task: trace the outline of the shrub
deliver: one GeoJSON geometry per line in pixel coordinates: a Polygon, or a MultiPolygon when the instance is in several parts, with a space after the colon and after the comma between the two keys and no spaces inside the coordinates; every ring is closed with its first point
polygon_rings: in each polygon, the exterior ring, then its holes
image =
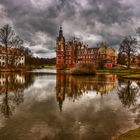
{"type": "Polygon", "coordinates": [[[70,73],[73,75],[88,75],[95,74],[95,68],[93,64],[80,64],[76,65],[76,67],[70,70],[70,73]]]}

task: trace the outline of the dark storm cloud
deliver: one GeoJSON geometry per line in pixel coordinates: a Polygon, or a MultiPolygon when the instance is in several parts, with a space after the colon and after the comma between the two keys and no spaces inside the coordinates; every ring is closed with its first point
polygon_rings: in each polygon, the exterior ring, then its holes
{"type": "Polygon", "coordinates": [[[45,10],[41,11],[40,9],[37,9],[34,7],[33,6],[29,0],[18,0],[20,1],[14,0],[3,0],[2,4],[5,6],[8,13],[8,17],[12,20],[17,30],[21,30],[21,34],[23,34],[27,40],[26,35],[30,38],[30,35],[33,34],[38,31],[46,32],[51,36],[53,37],[55,34],[56,30],[56,23],[52,20],[55,19],[54,13],[53,15],[52,13],[53,19],[49,14],[50,12],[53,13],[51,9],[48,13],[48,10],[44,11],[45,10]]]}
{"type": "MultiPolygon", "coordinates": [[[[43,9],[38,7],[34,7],[30,0],[5,0],[1,0],[1,3],[5,6],[8,13],[9,18],[10,18],[13,20],[14,24],[17,28],[18,31],[18,28],[22,28],[24,30],[22,30],[23,32],[28,30],[30,32],[34,34],[34,33],[38,31],[47,32],[48,35],[52,37],[55,37],[58,31],[58,26],[60,26],[65,19],[66,18],[74,17],[73,16],[75,13],[75,8],[73,4],[71,4],[71,2],[72,0],[68,2],[63,0],[57,1],[54,0],[55,3],[53,3],[48,7],[45,9],[43,9]],[[64,14],[62,18],[58,16],[62,13],[61,12],[64,14]]],[[[47,4],[46,2],[45,4],[47,4]]],[[[30,33],[29,34],[30,36],[30,33]]]]}
{"type": "Polygon", "coordinates": [[[89,0],[89,5],[88,9],[82,11],[83,15],[83,17],[89,17],[94,19],[104,24],[110,25],[111,24],[117,23],[121,24],[122,22],[126,22],[131,19],[133,13],[131,11],[131,7],[129,6],[122,5],[121,1],[123,0],[116,0],[118,1],[114,0],[89,0]]]}
{"type": "MultiPolygon", "coordinates": [[[[90,34],[98,34],[102,36],[104,41],[108,42],[109,44],[114,46],[115,45],[119,44],[122,37],[124,33],[123,34],[120,30],[116,30],[114,33],[114,29],[117,27],[113,26],[116,24],[119,27],[123,26],[126,23],[131,23],[132,21],[133,14],[132,9],[130,5],[127,6],[121,3],[123,1],[119,0],[88,0],[89,6],[85,9],[80,11],[81,18],[83,18],[90,34]],[[98,26],[98,25],[103,25],[99,27],[98,26]],[[112,28],[113,27],[115,28],[112,28]]],[[[127,26],[126,27],[127,29],[127,26]]]]}
{"type": "Polygon", "coordinates": [[[136,0],[132,4],[132,0],[71,0],[0,0],[0,5],[6,10],[3,12],[0,6],[0,12],[1,12],[0,16],[4,24],[7,22],[13,25],[17,33],[25,40],[26,40],[36,55],[43,56],[46,52],[46,58],[49,53],[55,55],[55,40],[58,33],[59,26],[62,25],[64,29],[64,33],[67,38],[71,36],[78,36],[88,43],[93,48],[97,43],[101,41],[105,41],[109,44],[113,46],[118,46],[123,36],[134,33],[135,27],[139,26],[139,14],[140,10],[139,9],[140,3],[136,0]]]}

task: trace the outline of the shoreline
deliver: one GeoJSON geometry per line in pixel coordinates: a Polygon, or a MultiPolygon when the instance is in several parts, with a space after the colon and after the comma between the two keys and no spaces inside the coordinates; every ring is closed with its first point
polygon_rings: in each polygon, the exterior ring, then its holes
{"type": "MultiPolygon", "coordinates": [[[[129,79],[136,80],[140,80],[140,68],[136,69],[125,69],[114,68],[110,69],[98,69],[96,70],[96,74],[94,75],[99,74],[117,74],[115,75],[122,77],[120,78],[129,79]]],[[[30,67],[27,67],[23,68],[15,68],[17,69],[11,68],[6,68],[8,69],[4,68],[0,69],[0,73],[3,72],[10,72],[8,73],[12,72],[10,73],[15,72],[27,72],[38,69],[38,67],[35,68],[34,66],[34,68],[30,67]]],[[[48,69],[56,70],[56,73],[50,72],[44,72],[42,73],[51,74],[57,74],[57,69],[55,67],[51,68],[53,67],[49,68],[51,67],[46,67],[44,68],[39,68],[40,70],[45,69],[47,70],[48,69]]],[[[72,74],[69,72],[71,71],[67,69],[65,70],[60,70],[58,71],[63,72],[67,74],[72,74]]],[[[91,76],[95,74],[88,73],[90,74],[85,73],[87,74],[77,74],[83,76],[91,75],[91,76]]],[[[40,73],[38,72],[40,71],[36,72],[34,73],[40,73]]]]}
{"type": "Polygon", "coordinates": [[[106,73],[108,73],[115,74],[121,77],[121,78],[128,79],[136,80],[140,80],[140,68],[132,69],[125,69],[113,68],[115,69],[111,68],[113,69],[101,69],[97,70],[97,74],[103,73],[101,74],[106,73]]]}
{"type": "Polygon", "coordinates": [[[140,127],[133,129],[121,134],[118,136],[113,137],[112,140],[140,140],[140,127]]]}

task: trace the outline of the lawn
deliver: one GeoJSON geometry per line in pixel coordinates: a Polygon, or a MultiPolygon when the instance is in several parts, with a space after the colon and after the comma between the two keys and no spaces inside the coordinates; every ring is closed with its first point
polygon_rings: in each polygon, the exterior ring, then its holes
{"type": "Polygon", "coordinates": [[[138,128],[134,130],[131,130],[121,135],[117,138],[114,140],[140,140],[140,128],[138,128]]]}
{"type": "Polygon", "coordinates": [[[129,74],[122,76],[123,78],[136,79],[140,79],[140,74],[129,74]]]}
{"type": "Polygon", "coordinates": [[[134,69],[120,68],[113,68],[109,69],[100,69],[95,72],[100,73],[110,73],[117,74],[117,75],[122,77],[125,78],[136,79],[140,79],[140,68],[134,69]]]}

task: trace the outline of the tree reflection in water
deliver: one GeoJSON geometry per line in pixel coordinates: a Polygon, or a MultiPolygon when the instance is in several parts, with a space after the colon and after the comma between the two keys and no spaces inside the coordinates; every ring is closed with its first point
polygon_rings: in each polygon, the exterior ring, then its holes
{"type": "Polygon", "coordinates": [[[107,94],[113,90],[116,86],[117,80],[116,75],[110,75],[112,74],[105,75],[101,74],[101,75],[92,76],[88,76],[84,77],[76,76],[67,75],[63,73],[57,73],[56,78],[56,97],[59,104],[60,111],[62,111],[62,105],[65,99],[65,96],[74,102],[74,101],[79,99],[79,98],[85,94],[86,94],[90,91],[94,91],[102,96],[105,94],[107,94]]]}
{"type": "Polygon", "coordinates": [[[0,109],[3,114],[5,118],[9,118],[13,113],[18,105],[19,105],[24,101],[24,97],[23,93],[24,89],[30,86],[34,81],[33,77],[29,74],[26,74],[26,75],[18,73],[14,74],[1,73],[0,76],[0,92],[1,96],[5,96],[2,99],[2,101],[0,105],[0,109]]]}
{"type": "Polygon", "coordinates": [[[119,98],[124,106],[125,107],[126,107],[132,111],[133,113],[137,113],[137,118],[135,120],[136,124],[139,124],[140,122],[140,105],[139,101],[140,95],[140,90],[139,81],[124,80],[120,79],[119,81],[118,92],[117,91],[119,98]]]}
{"type": "Polygon", "coordinates": [[[8,95],[8,78],[6,74],[5,81],[5,98],[4,96],[3,101],[1,105],[1,111],[7,119],[8,118],[9,118],[10,115],[12,115],[12,113],[11,109],[9,105],[9,104],[8,100],[9,102],[8,95]]]}

